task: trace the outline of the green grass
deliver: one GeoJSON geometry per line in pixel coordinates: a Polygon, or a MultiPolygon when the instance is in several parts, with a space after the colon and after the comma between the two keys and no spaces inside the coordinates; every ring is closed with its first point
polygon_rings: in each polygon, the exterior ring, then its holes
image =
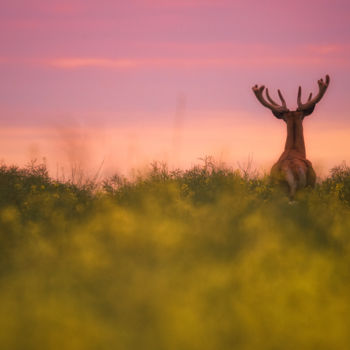
{"type": "Polygon", "coordinates": [[[255,176],[218,166],[208,160],[202,165],[186,171],[168,171],[165,166],[154,164],[149,172],[130,181],[117,175],[99,184],[89,183],[77,186],[69,182],[59,182],[49,178],[45,165],[32,165],[26,168],[0,166],[0,349],[133,349],[167,350],[198,349],[294,349],[348,349],[350,345],[350,170],[345,164],[333,169],[329,177],[318,184],[315,189],[300,193],[296,204],[290,205],[287,198],[269,184],[268,177],[255,176]]]}

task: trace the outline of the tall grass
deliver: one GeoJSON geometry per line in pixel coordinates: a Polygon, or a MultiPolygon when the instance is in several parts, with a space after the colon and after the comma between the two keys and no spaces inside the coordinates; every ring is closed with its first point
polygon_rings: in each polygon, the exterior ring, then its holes
{"type": "Polygon", "coordinates": [[[318,184],[316,188],[299,194],[296,204],[290,205],[287,198],[269,183],[268,177],[261,177],[216,165],[207,159],[204,165],[185,171],[169,171],[165,165],[153,164],[148,174],[141,174],[132,181],[119,176],[112,177],[99,184],[93,183],[78,186],[69,181],[61,182],[50,179],[44,165],[32,165],[26,168],[0,166],[0,349],[163,349],[168,350],[191,349],[347,349],[350,345],[350,207],[350,169],[344,164],[333,169],[328,178],[318,184]]]}

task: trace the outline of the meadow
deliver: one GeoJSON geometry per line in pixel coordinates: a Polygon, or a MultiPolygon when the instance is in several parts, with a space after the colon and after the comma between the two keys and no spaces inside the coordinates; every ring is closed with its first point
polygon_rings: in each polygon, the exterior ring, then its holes
{"type": "Polygon", "coordinates": [[[292,205],[280,190],[271,186],[267,176],[218,165],[208,158],[203,164],[184,171],[169,171],[165,165],[154,163],[146,173],[139,174],[132,180],[116,175],[97,183],[93,181],[77,184],[69,180],[61,181],[50,178],[45,165],[33,163],[24,168],[2,165],[0,171],[0,349],[75,349],[161,350],[262,349],[348,349],[350,344],[350,168],[344,164],[335,167],[315,188],[299,193],[296,203],[292,205]]]}

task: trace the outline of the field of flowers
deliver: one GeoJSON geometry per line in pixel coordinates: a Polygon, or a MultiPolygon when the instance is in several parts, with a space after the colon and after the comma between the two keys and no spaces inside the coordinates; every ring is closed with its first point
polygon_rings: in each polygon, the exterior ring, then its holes
{"type": "Polygon", "coordinates": [[[315,189],[300,193],[295,204],[291,205],[285,195],[269,184],[268,178],[215,165],[208,159],[204,164],[186,171],[168,171],[165,166],[154,163],[149,172],[129,180],[116,175],[100,183],[87,182],[78,186],[68,181],[58,181],[50,178],[44,165],[31,165],[25,168],[0,166],[0,349],[64,349],[68,350],[111,349],[187,350],[264,349],[348,349],[350,344],[350,169],[344,164],[332,169],[328,178],[319,183],[315,189]]]}

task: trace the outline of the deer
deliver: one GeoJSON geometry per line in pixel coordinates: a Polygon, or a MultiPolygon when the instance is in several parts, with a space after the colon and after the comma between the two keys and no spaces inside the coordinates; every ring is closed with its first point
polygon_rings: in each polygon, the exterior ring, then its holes
{"type": "Polygon", "coordinates": [[[265,107],[271,110],[275,117],[284,121],[287,127],[287,135],[284,150],[278,160],[272,167],[270,173],[270,177],[273,183],[277,183],[285,186],[287,190],[290,201],[293,202],[297,191],[307,187],[314,187],[316,182],[316,174],[311,163],[306,157],[306,153],[303,129],[303,120],[313,112],[317,103],[322,99],[329,85],[330,79],[328,73],[323,81],[322,77],[318,82],[318,94],[312,99],[312,92],[305,103],[302,103],[302,91],[301,86],[299,86],[297,98],[297,102],[298,108],[294,111],[290,111],[287,107],[285,100],[280,90],[278,88],[278,95],[281,101],[281,104],[276,103],[271,97],[268,90],[264,85],[260,86],[256,85],[252,87],[253,92],[260,103],[265,107]],[[264,89],[267,100],[263,96],[264,89]]]}

